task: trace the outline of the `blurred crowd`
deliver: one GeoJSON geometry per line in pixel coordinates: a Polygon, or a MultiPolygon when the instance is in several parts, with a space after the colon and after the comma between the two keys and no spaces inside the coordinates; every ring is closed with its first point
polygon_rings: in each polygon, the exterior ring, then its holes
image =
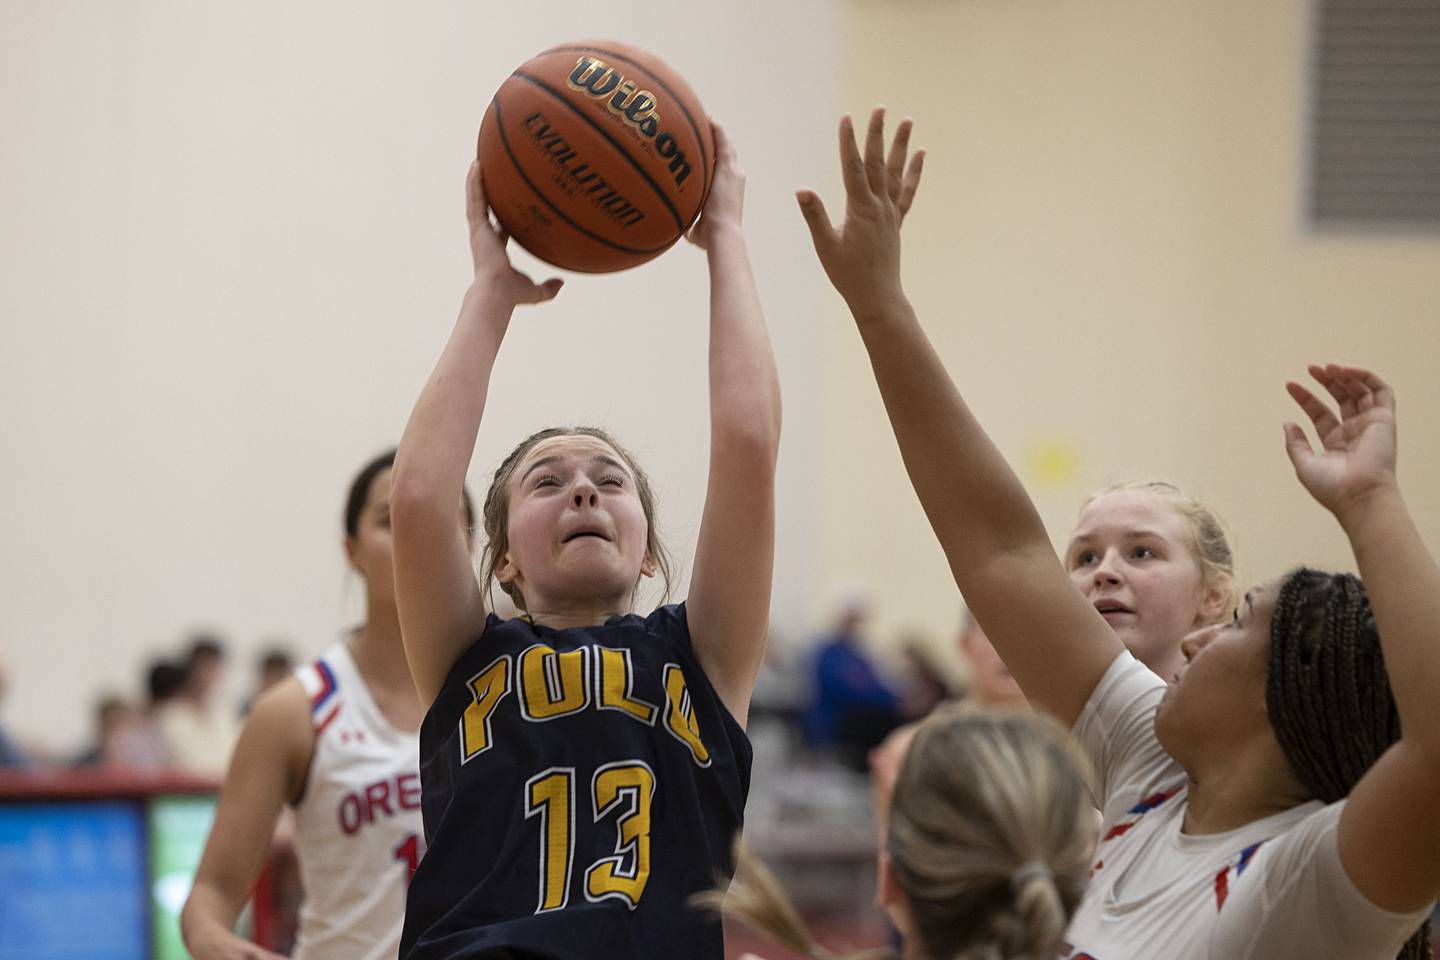
{"type": "Polygon", "coordinates": [[[953,636],[935,639],[911,632],[883,645],[869,630],[873,611],[864,596],[851,595],[841,599],[833,622],[798,647],[773,641],[753,699],[751,715],[784,725],[791,735],[792,754],[801,753],[814,765],[832,766],[861,774],[869,769],[871,753],[896,729],[926,716],[942,701],[970,698],[992,705],[1023,702],[1021,693],[981,629],[962,608],[953,636]]]}
{"type": "MultiPolygon", "coordinates": [[[[962,609],[953,639],[910,635],[884,645],[869,631],[873,610],[864,597],[853,593],[838,600],[833,621],[800,643],[774,636],[755,694],[751,714],[776,744],[782,765],[866,773],[871,752],[894,730],[929,713],[940,702],[969,696],[990,704],[1021,701],[1019,690],[979,628],[962,609]]],[[[296,662],[287,643],[271,642],[255,660],[247,694],[240,703],[225,698],[230,660],[225,641],[214,633],[198,633],[148,663],[135,685],[139,696],[106,689],[93,698],[90,741],[75,754],[61,755],[52,746],[11,736],[3,723],[7,670],[0,660],[0,769],[77,766],[148,772],[179,772],[212,779],[223,775],[246,712],[260,694],[292,673],[296,662]]]]}
{"type": "MultiPolygon", "coordinates": [[[[780,766],[865,773],[871,752],[896,729],[929,713],[939,702],[969,695],[991,704],[1019,700],[1020,693],[976,625],[964,616],[953,640],[908,636],[883,648],[869,632],[872,611],[863,596],[841,598],[834,621],[801,644],[775,642],[756,690],[752,715],[770,727],[769,745],[780,753],[780,766]]],[[[147,773],[174,772],[205,778],[222,777],[248,707],[262,692],[291,674],[295,661],[286,643],[270,643],[255,661],[248,693],[240,705],[223,697],[229,658],[223,638],[204,632],[190,637],[175,651],[152,659],[138,681],[139,697],[108,689],[94,697],[90,741],[76,754],[62,757],[47,745],[20,741],[7,733],[2,720],[6,675],[0,662],[0,768],[32,769],[72,766],[147,773]]]]}
{"type": "MultiPolygon", "coordinates": [[[[111,690],[98,693],[93,702],[90,741],[74,756],[57,755],[48,745],[19,741],[0,724],[0,769],[39,770],[69,766],[139,774],[175,773],[214,781],[223,776],[247,709],[261,692],[290,675],[295,664],[286,644],[272,643],[257,659],[248,695],[239,706],[223,697],[228,659],[226,642],[211,633],[190,636],[175,653],[153,658],[138,681],[139,697],[111,690]]],[[[7,675],[0,663],[0,702],[3,706],[7,675]]]]}

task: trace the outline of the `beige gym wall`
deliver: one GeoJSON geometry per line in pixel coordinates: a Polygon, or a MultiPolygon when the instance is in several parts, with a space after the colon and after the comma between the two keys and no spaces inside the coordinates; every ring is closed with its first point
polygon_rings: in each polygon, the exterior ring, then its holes
{"type": "MultiPolygon", "coordinates": [[[[189,627],[214,627],[233,642],[232,700],[252,683],[252,658],[263,640],[281,636],[310,658],[360,620],[361,586],[343,565],[340,518],[347,482],[365,460],[396,440],[451,327],[469,276],[462,189],[483,108],[508,71],[543,49],[571,39],[615,37],[655,51],[690,79],[707,109],[727,124],[749,175],[746,220],[758,280],[785,373],[787,434],[781,478],[775,617],[799,630],[807,621],[821,506],[813,494],[822,433],[819,340],[825,289],[790,197],[796,184],[830,160],[829,127],[836,110],[837,10],[829,0],[648,3],[332,2],[152,0],[126,4],[21,0],[0,5],[0,246],[5,343],[0,353],[0,431],[7,469],[0,473],[0,657],[11,669],[0,718],[13,733],[62,751],[78,746],[101,688],[135,695],[148,657],[177,651],[189,627]]],[[[499,360],[470,478],[475,495],[508,448],[529,431],[555,422],[608,424],[644,461],[660,492],[662,531],[687,569],[705,487],[707,295],[704,255],[684,244],[644,268],[608,277],[574,277],[555,304],[518,311],[499,360]]],[[[543,276],[550,270],[521,254],[516,259],[543,276]]]]}
{"type": "MultiPolygon", "coordinates": [[[[1429,494],[1440,474],[1440,386],[1428,374],[1440,288],[1440,239],[1312,234],[1298,218],[1306,6],[1001,0],[836,0],[504,5],[457,1],[403,8],[382,3],[22,2],[0,5],[1,250],[5,348],[0,354],[0,432],[10,468],[0,475],[0,652],[12,676],[0,717],[10,730],[66,749],[84,735],[91,696],[103,686],[133,692],[145,657],[175,647],[187,627],[212,624],[234,640],[238,667],[274,632],[312,655],[357,618],[358,587],[343,569],[338,520],[346,480],[363,459],[395,438],[450,326],[467,277],[460,186],[483,102],[511,67],[556,40],[615,35],[662,52],[732,130],[750,176],[746,220],[786,391],[775,619],[792,641],[825,617],[837,592],[870,585],[880,604],[882,638],[911,623],[948,635],[959,599],[904,476],[856,335],[813,260],[791,191],[814,185],[841,211],[833,138],[835,112],[883,103],[914,116],[931,161],[905,240],[911,295],[955,374],[1063,538],[1085,491],[1114,478],[1166,475],[1203,494],[1233,522],[1245,571],[1263,577],[1299,560],[1345,564],[1344,539],[1296,486],[1280,448],[1279,420],[1293,415],[1280,385],[1314,358],[1370,363],[1396,382],[1401,397],[1403,478],[1430,544],[1440,547],[1440,507],[1429,494]]],[[[704,266],[695,251],[678,250],[638,272],[572,281],[557,304],[516,316],[471,474],[473,491],[514,439],[544,422],[598,419],[634,446],[660,485],[664,531],[684,561],[692,549],[704,479],[704,266]]]]}
{"type": "MultiPolygon", "coordinates": [[[[1034,493],[1053,536],[1062,547],[1085,493],[1112,481],[1146,476],[1174,479],[1216,506],[1233,526],[1244,578],[1266,578],[1300,562],[1350,566],[1345,540],[1332,520],[1299,488],[1283,451],[1280,423],[1299,414],[1282,389],[1286,378],[1304,377],[1306,362],[1333,360],[1371,366],[1397,386],[1401,427],[1401,480],[1429,545],[1440,550],[1440,433],[1431,426],[1440,414],[1440,235],[1315,232],[1301,218],[1309,4],[1295,0],[1272,4],[1026,0],[849,0],[844,8],[843,98],[858,117],[876,102],[916,119],[916,142],[929,150],[924,184],[905,233],[905,281],[923,321],[972,405],[1034,493]]],[[[824,578],[829,592],[869,581],[880,594],[883,636],[912,623],[946,635],[953,633],[959,597],[906,481],[859,341],[837,300],[828,326],[824,578]]],[[[830,207],[840,206],[832,176],[830,207]]]]}

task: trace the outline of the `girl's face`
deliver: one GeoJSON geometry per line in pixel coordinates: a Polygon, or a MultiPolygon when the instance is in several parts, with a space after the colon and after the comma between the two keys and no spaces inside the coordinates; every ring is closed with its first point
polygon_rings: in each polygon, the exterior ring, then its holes
{"type": "Polygon", "coordinates": [[[531,611],[593,602],[626,607],[639,578],[655,572],[647,548],[648,525],[632,472],[617,451],[602,440],[586,435],[564,435],[540,441],[525,454],[510,480],[508,507],[508,549],[495,571],[501,583],[518,583],[531,611]]]}
{"type": "Polygon", "coordinates": [[[1197,627],[1214,621],[1224,610],[1225,594],[1218,586],[1206,588],[1192,548],[1190,524],[1166,498],[1145,490],[1119,489],[1098,496],[1084,507],[1066,553],[1066,565],[1077,588],[1092,602],[1131,653],[1162,677],[1170,677],[1181,665],[1180,640],[1197,627]]]}
{"type": "Polygon", "coordinates": [[[1279,584],[1278,580],[1259,586],[1247,594],[1231,621],[1202,627],[1187,635],[1181,645],[1185,663],[1177,670],[1156,711],[1155,730],[1161,745],[1183,764],[1207,744],[1233,751],[1255,736],[1275,739],[1266,710],[1265,690],[1268,673],[1271,622],[1279,584]]]}

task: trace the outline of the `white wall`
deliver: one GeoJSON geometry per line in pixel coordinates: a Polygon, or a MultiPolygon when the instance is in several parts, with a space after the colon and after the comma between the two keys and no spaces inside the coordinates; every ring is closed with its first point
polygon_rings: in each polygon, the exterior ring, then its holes
{"type": "MultiPolygon", "coordinates": [[[[462,193],[477,126],[490,94],[511,68],[552,43],[611,36],[654,50],[684,74],[736,141],[749,177],[746,227],[784,378],[787,429],[782,468],[776,621],[798,631],[809,614],[820,508],[812,466],[820,454],[822,277],[810,258],[790,192],[830,160],[838,27],[829,0],[725,3],[308,3],[143,0],[134,4],[18,0],[0,6],[0,301],[5,333],[0,365],[0,430],[8,468],[0,473],[0,655],[11,667],[11,688],[0,716],[17,733],[66,748],[85,734],[91,696],[101,686],[133,691],[148,655],[173,649],[189,626],[212,625],[234,641],[237,694],[258,641],[279,634],[315,653],[358,617],[360,590],[341,562],[339,513],[350,474],[375,451],[394,442],[451,325],[468,277],[462,193]]],[[[529,430],[555,422],[601,422],[634,448],[659,485],[663,532],[688,562],[704,488],[706,287],[703,254],[679,248],[647,267],[606,278],[573,278],[556,304],[519,313],[503,350],[471,474],[474,494],[510,445],[529,430]]]]}

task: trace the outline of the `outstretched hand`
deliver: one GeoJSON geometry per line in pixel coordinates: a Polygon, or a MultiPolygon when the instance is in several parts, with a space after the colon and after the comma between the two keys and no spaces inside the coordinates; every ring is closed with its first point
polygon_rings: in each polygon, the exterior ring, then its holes
{"type": "Polygon", "coordinates": [[[539,303],[553,299],[562,287],[563,279],[551,278],[540,284],[535,283],[530,276],[514,268],[509,260],[506,248],[510,236],[505,230],[491,223],[478,162],[472,162],[467,178],[467,217],[476,284],[499,296],[510,305],[539,303]]]}
{"type": "Polygon", "coordinates": [[[814,246],[829,279],[857,316],[885,306],[903,297],[900,280],[900,228],[917,192],[925,155],[923,149],[909,155],[912,121],[907,118],[898,125],[887,156],[884,145],[884,108],[877,108],[870,116],[863,157],[857,143],[851,118],[847,116],[840,121],[839,144],[843,178],[847,199],[844,223],[837,231],[816,192],[801,189],[796,197],[811,233],[814,246]]]}
{"type": "Polygon", "coordinates": [[[732,142],[722,126],[712,119],[711,123],[716,155],[716,165],[710,192],[701,215],[687,233],[687,239],[698,247],[708,250],[717,231],[731,227],[739,229],[742,221],[745,181],[745,175],[739,166],[738,157],[732,142]]]}
{"type": "Polygon", "coordinates": [[[1285,388],[1308,416],[1320,440],[1321,450],[1315,452],[1302,428],[1293,422],[1284,424],[1286,448],[1300,482],[1317,501],[1337,515],[1375,489],[1395,484],[1396,452],[1395,400],[1393,390],[1373,372],[1331,363],[1325,366],[1311,365],[1307,370],[1339,405],[1339,415],[1303,385],[1288,381],[1285,388]]]}

